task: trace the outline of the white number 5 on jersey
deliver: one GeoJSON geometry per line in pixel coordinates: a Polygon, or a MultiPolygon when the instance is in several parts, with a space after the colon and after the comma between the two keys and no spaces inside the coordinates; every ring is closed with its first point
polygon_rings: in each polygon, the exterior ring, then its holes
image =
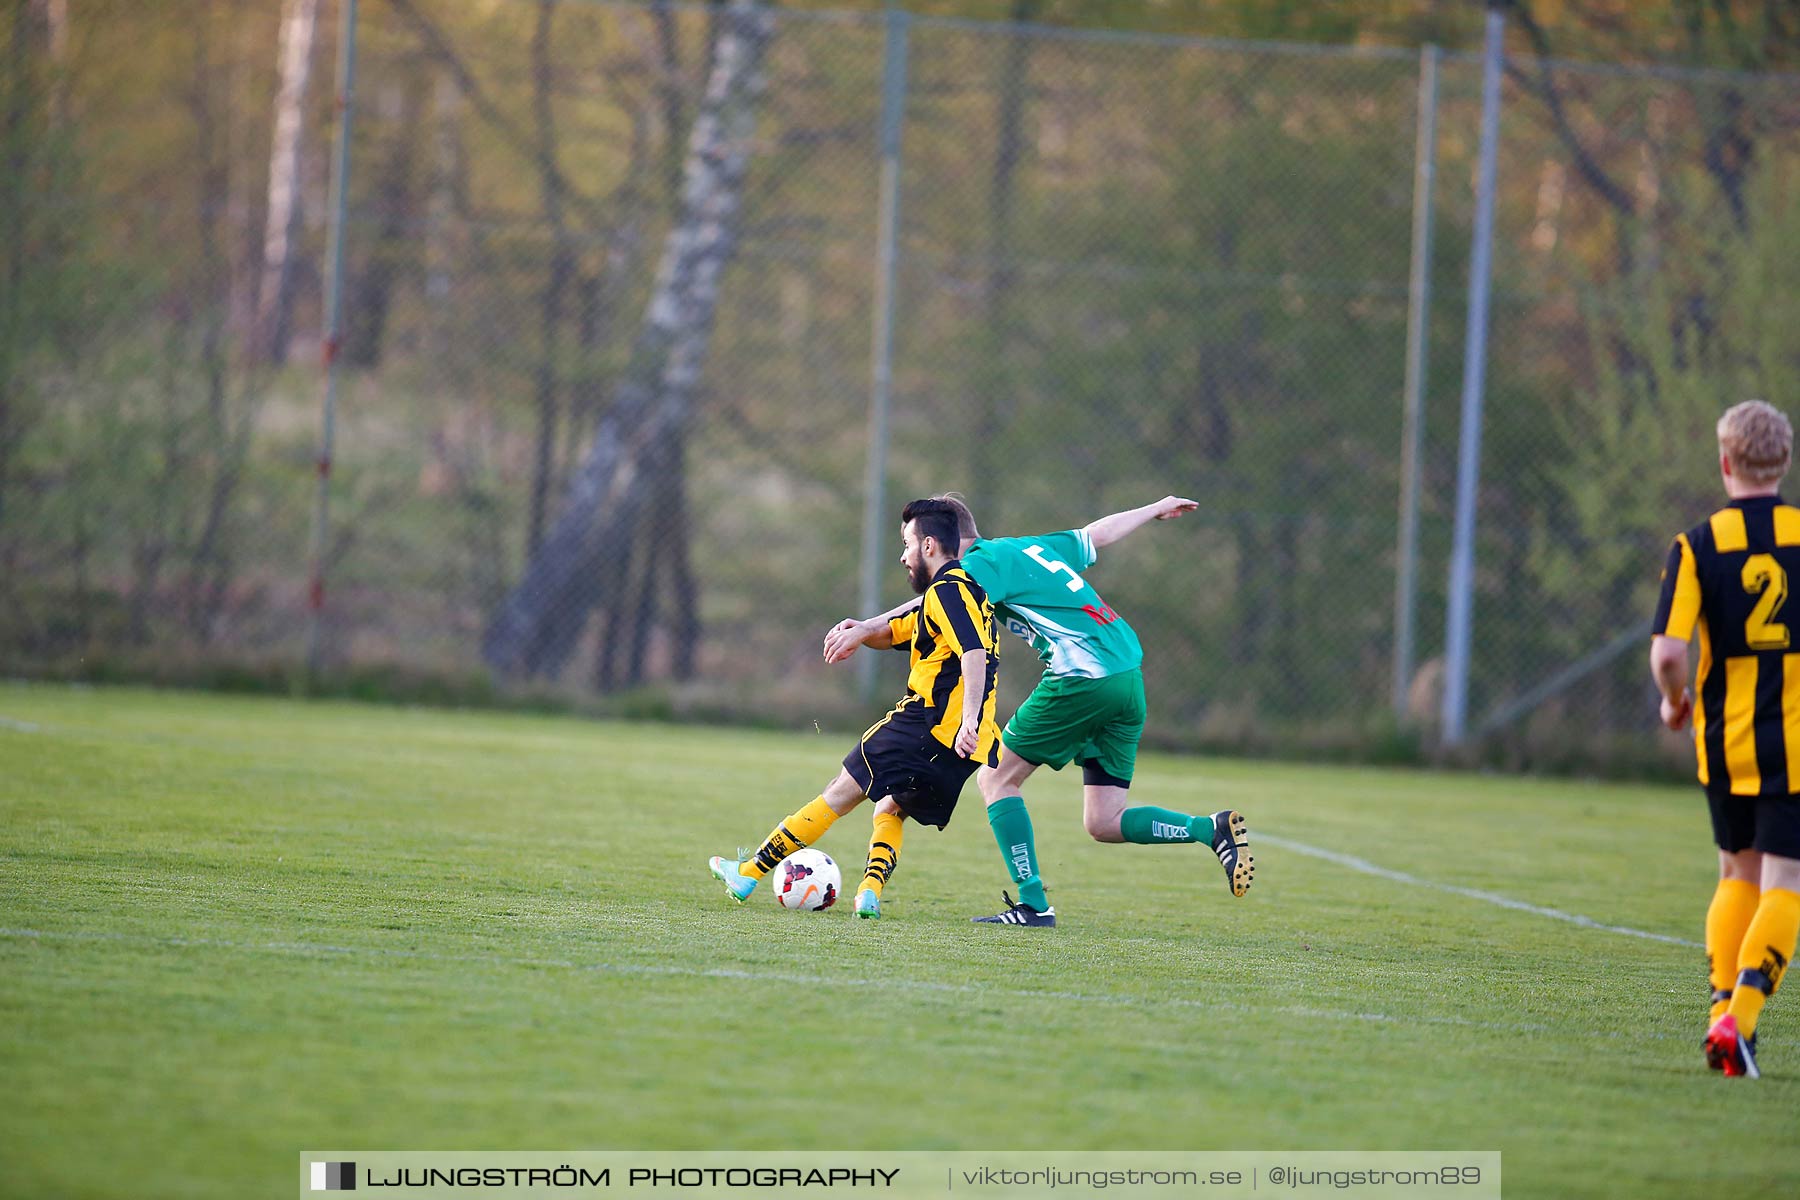
{"type": "Polygon", "coordinates": [[[1085,584],[1075,570],[1062,561],[1049,557],[1040,545],[1032,545],[1026,549],[1025,553],[1043,567],[1053,573],[1066,573],[1070,578],[1067,585],[1069,591],[1080,591],[1085,584]]]}

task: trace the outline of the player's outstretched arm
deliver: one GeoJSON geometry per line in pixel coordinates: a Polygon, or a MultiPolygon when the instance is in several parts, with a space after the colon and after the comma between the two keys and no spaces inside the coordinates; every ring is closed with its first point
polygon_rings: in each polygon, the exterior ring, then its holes
{"type": "Polygon", "coordinates": [[[892,620],[915,610],[921,606],[922,597],[914,597],[875,617],[868,619],[865,624],[880,623],[884,624],[892,620]]]}
{"type": "Polygon", "coordinates": [[[1168,520],[1197,509],[1198,504],[1193,500],[1171,495],[1155,503],[1109,515],[1087,525],[1084,531],[1096,549],[1118,541],[1151,520],[1168,520]]]}
{"type": "Polygon", "coordinates": [[[823,655],[828,664],[840,663],[851,657],[859,647],[865,645],[875,649],[889,649],[893,646],[890,621],[917,608],[920,602],[915,598],[877,617],[862,621],[847,617],[829,630],[824,640],[823,655]]]}

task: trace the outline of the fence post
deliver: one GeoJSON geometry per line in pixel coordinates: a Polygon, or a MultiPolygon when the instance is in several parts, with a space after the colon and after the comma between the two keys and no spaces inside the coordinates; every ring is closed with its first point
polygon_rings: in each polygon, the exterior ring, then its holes
{"type": "Polygon", "coordinates": [[[1470,646],[1472,626],[1474,551],[1486,351],[1503,54],[1504,17],[1496,0],[1491,0],[1487,11],[1483,62],[1482,111],[1476,203],[1470,271],[1454,537],[1447,598],[1445,683],[1442,712],[1444,744],[1456,745],[1465,738],[1468,703],[1470,646]]]}
{"type": "Polygon", "coordinates": [[[1424,416],[1423,400],[1428,367],[1428,328],[1439,62],[1441,50],[1433,44],[1421,47],[1418,89],[1410,279],[1405,372],[1392,702],[1397,721],[1406,721],[1409,686],[1413,669],[1417,579],[1418,521],[1424,416]]]}
{"type": "Polygon", "coordinates": [[[325,562],[327,550],[329,489],[333,455],[341,337],[344,248],[356,57],[357,0],[341,0],[337,74],[336,123],[329,203],[327,257],[324,282],[325,310],[322,353],[325,376],[317,470],[317,491],[312,527],[305,670],[308,686],[316,681],[320,658],[325,562]]]}
{"type": "MultiPolygon", "coordinates": [[[[873,298],[872,366],[859,601],[859,617],[882,611],[880,581],[884,545],[891,544],[890,522],[885,511],[885,476],[887,468],[900,185],[900,147],[905,105],[910,13],[891,7],[887,8],[881,118],[877,248],[873,298]]],[[[865,700],[873,696],[877,677],[877,655],[865,654],[858,657],[857,690],[865,700]]]]}

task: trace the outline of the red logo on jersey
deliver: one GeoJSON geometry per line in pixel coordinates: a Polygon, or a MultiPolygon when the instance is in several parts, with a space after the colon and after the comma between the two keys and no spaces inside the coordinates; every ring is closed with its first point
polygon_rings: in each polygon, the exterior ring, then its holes
{"type": "Polygon", "coordinates": [[[1084,605],[1083,610],[1102,626],[1108,625],[1118,620],[1118,614],[1108,606],[1103,604],[1099,608],[1092,605],[1084,605]]]}

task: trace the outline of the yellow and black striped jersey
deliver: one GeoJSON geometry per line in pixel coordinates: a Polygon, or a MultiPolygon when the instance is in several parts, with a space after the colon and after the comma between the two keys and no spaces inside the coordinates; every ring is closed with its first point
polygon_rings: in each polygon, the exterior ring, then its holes
{"type": "Polygon", "coordinates": [[[1773,496],[1738,499],[1675,539],[1668,554],[1652,633],[1687,640],[1698,626],[1701,652],[1694,692],[1693,721],[1699,781],[1716,794],[1779,795],[1800,791],[1800,778],[1790,773],[1790,762],[1800,761],[1800,646],[1792,636],[1785,609],[1790,577],[1800,577],[1800,510],[1773,496]]]}
{"type": "Polygon", "coordinates": [[[953,746],[962,720],[964,687],[961,655],[972,650],[986,650],[987,670],[975,760],[994,766],[1000,737],[995,718],[998,670],[998,632],[993,610],[984,590],[962,569],[957,559],[941,567],[924,593],[920,606],[889,622],[894,648],[911,652],[907,697],[900,702],[903,709],[922,702],[932,736],[945,746],[953,746]]]}

